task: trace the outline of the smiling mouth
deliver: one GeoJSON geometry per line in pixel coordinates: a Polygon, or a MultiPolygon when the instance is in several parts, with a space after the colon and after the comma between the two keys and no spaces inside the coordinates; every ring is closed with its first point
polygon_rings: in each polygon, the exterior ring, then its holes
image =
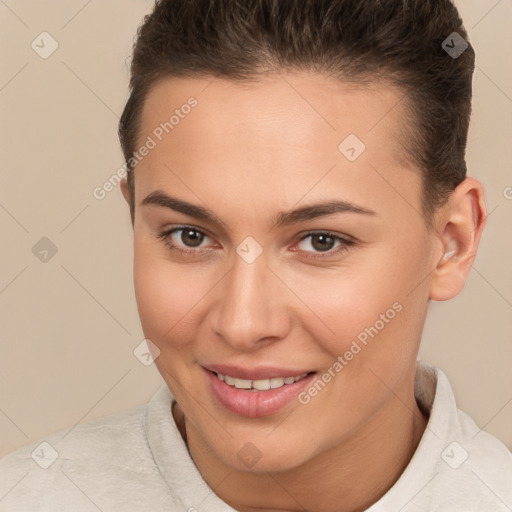
{"type": "Polygon", "coordinates": [[[252,391],[267,391],[267,390],[280,388],[284,386],[292,384],[304,378],[313,372],[306,373],[293,377],[276,377],[268,379],[259,379],[255,380],[241,379],[215,372],[212,372],[219,380],[232,387],[252,391]]]}
{"type": "Polygon", "coordinates": [[[241,416],[252,418],[269,416],[278,412],[295,401],[296,406],[300,403],[294,399],[315,378],[317,371],[304,372],[303,368],[294,370],[282,368],[260,367],[251,369],[225,365],[211,365],[210,369],[203,367],[204,373],[209,383],[209,389],[215,402],[231,413],[241,416]]]}

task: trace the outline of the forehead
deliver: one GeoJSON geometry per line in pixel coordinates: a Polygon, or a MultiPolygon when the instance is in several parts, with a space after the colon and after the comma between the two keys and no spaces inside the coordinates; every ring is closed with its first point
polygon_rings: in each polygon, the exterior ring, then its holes
{"type": "MultiPolygon", "coordinates": [[[[403,148],[396,142],[406,118],[402,102],[404,92],[384,81],[365,84],[343,82],[318,74],[303,72],[289,72],[262,76],[250,81],[237,81],[212,77],[194,78],[165,78],[158,81],[150,90],[145,100],[141,122],[141,136],[152,131],[193,98],[198,102],[190,114],[194,117],[193,130],[188,131],[187,136],[195,136],[197,145],[203,137],[205,142],[221,138],[224,145],[233,137],[239,139],[245,134],[255,138],[254,145],[263,143],[269,145],[289,144],[313,149],[319,138],[340,139],[351,132],[368,142],[384,133],[397,151],[403,148]]],[[[186,124],[181,122],[189,113],[176,112],[180,116],[180,130],[176,125],[172,128],[174,139],[188,130],[186,124]]]]}
{"type": "Polygon", "coordinates": [[[397,200],[392,182],[404,186],[409,184],[419,192],[419,174],[412,171],[401,142],[407,124],[402,101],[404,93],[384,82],[365,85],[342,82],[317,74],[295,72],[269,75],[247,83],[210,77],[198,78],[165,78],[155,84],[147,96],[142,113],[138,146],[151,138],[155,145],[138,165],[135,173],[136,193],[139,200],[156,189],[180,188],[188,198],[211,196],[237,198],[245,205],[252,204],[264,195],[279,193],[279,201],[294,204],[313,189],[324,195],[333,189],[342,191],[345,199],[363,204],[366,196],[388,193],[387,201],[397,200]],[[362,152],[354,161],[346,157],[347,144],[362,152]],[[382,190],[386,180],[392,186],[389,191],[382,190]]]}

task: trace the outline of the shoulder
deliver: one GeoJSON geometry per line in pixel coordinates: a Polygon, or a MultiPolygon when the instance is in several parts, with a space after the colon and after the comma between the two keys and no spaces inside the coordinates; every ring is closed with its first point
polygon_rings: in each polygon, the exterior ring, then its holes
{"type": "Polygon", "coordinates": [[[512,453],[500,440],[480,428],[470,416],[458,408],[450,383],[443,371],[423,361],[418,361],[415,383],[415,396],[420,407],[429,417],[423,436],[408,466],[390,491],[369,509],[373,512],[392,510],[414,511],[421,510],[435,510],[441,512],[478,512],[482,511],[505,512],[512,510],[512,453]]]}
{"type": "MultiPolygon", "coordinates": [[[[72,426],[55,432],[10,453],[0,459],[0,512],[21,511],[63,510],[73,504],[73,511],[90,510],[92,503],[101,508],[111,502],[119,506],[124,500],[119,490],[131,486],[156,485],[159,480],[158,470],[155,466],[147,442],[144,420],[147,403],[130,409],[72,426]]],[[[126,510],[133,510],[133,503],[126,503],[126,510]]],[[[130,500],[130,493],[126,493],[126,500],[130,500]]]]}
{"type": "MultiPolygon", "coordinates": [[[[462,462],[481,483],[488,482],[504,492],[511,501],[508,505],[512,507],[512,453],[504,443],[494,436],[479,427],[467,413],[459,409],[457,412],[458,416],[460,429],[457,437],[461,440],[452,446],[454,453],[458,451],[462,462]]],[[[446,456],[451,455],[451,451],[447,450],[446,456]]]]}
{"type": "Polygon", "coordinates": [[[425,437],[428,441],[424,447],[432,451],[432,470],[429,476],[433,479],[426,488],[426,495],[443,510],[459,511],[490,510],[510,510],[512,506],[512,453],[504,443],[478,426],[471,416],[458,408],[449,380],[440,369],[436,367],[436,393],[425,437]]]}
{"type": "Polygon", "coordinates": [[[19,466],[24,466],[28,469],[34,467],[49,468],[64,460],[75,459],[93,458],[100,454],[104,456],[107,452],[116,450],[116,445],[125,443],[128,438],[135,441],[141,437],[142,420],[145,404],[121,412],[112,414],[62,429],[30,443],[0,458],[0,468],[19,466]]]}
{"type": "Polygon", "coordinates": [[[503,512],[512,510],[512,453],[500,440],[479,428],[470,416],[461,410],[457,410],[458,428],[452,430],[439,450],[439,459],[426,494],[432,502],[438,506],[440,511],[473,511],[490,510],[503,512]]]}
{"type": "Polygon", "coordinates": [[[476,477],[481,476],[485,481],[486,477],[497,485],[506,490],[507,494],[511,497],[512,483],[512,452],[502,441],[479,427],[470,415],[457,407],[453,393],[447,377],[442,371],[438,369],[438,391],[443,402],[437,411],[437,423],[436,428],[441,431],[439,424],[443,420],[447,427],[443,434],[445,445],[442,455],[443,460],[450,468],[456,467],[464,467],[476,477]]]}

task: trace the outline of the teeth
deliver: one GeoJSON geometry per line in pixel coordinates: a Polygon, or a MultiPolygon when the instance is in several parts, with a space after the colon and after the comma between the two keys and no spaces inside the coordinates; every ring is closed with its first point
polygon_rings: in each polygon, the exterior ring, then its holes
{"type": "MultiPolygon", "coordinates": [[[[281,387],[284,383],[284,378],[274,378],[270,379],[270,388],[272,388],[272,389],[281,387]]],[[[300,377],[297,378],[300,379],[300,377]]]]}
{"type": "Polygon", "coordinates": [[[235,378],[228,375],[217,373],[217,377],[222,381],[231,386],[233,386],[239,389],[250,389],[260,391],[266,391],[266,390],[279,388],[284,385],[291,384],[305,377],[307,373],[294,377],[281,378],[277,377],[269,379],[265,379],[251,380],[235,378]]]}
{"type": "Polygon", "coordinates": [[[271,383],[269,379],[263,379],[261,380],[256,380],[252,381],[252,388],[256,389],[257,390],[263,391],[267,390],[271,388],[271,383]]]}
{"type": "Polygon", "coordinates": [[[247,380],[235,378],[234,380],[234,384],[236,388],[241,389],[250,389],[251,387],[251,380],[247,380]]]}

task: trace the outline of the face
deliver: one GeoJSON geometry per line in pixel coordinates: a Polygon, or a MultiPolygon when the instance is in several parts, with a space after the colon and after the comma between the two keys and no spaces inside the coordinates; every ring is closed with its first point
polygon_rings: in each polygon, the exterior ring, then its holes
{"type": "Polygon", "coordinates": [[[134,275],[136,298],[144,334],[159,349],[156,365],[179,404],[190,426],[223,464],[248,471],[273,471],[293,468],[344,442],[378,417],[398,392],[409,393],[428,300],[428,283],[424,278],[435,266],[440,248],[428,233],[421,213],[421,185],[419,171],[408,164],[399,141],[405,125],[398,91],[386,85],[358,87],[310,74],[291,73],[244,84],[218,79],[164,79],[153,87],[144,106],[138,145],[152,146],[135,169],[134,275]],[[161,127],[175,113],[171,129],[161,127]],[[247,456],[259,459],[252,469],[247,456]]]}

